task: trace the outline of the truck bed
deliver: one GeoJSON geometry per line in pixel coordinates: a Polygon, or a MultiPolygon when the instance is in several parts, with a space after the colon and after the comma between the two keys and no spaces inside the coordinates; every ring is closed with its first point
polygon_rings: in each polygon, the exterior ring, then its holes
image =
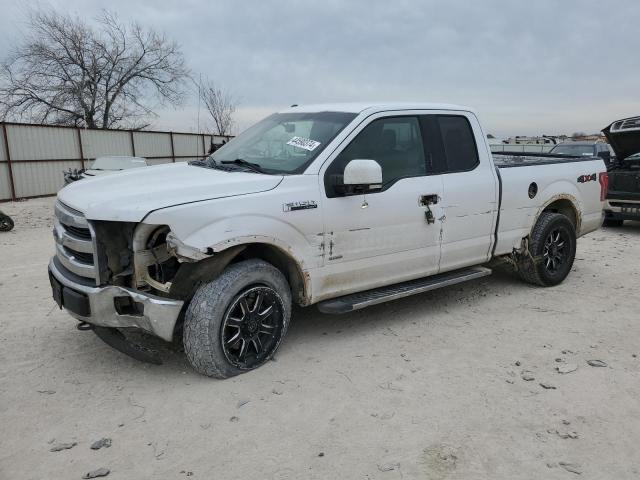
{"type": "Polygon", "coordinates": [[[554,154],[535,154],[515,152],[492,152],[494,164],[500,168],[507,168],[529,166],[579,162],[592,161],[599,157],[587,156],[574,156],[554,154]]]}
{"type": "Polygon", "coordinates": [[[514,248],[519,248],[522,238],[526,237],[532,229],[541,209],[550,202],[570,202],[580,206],[580,212],[574,212],[578,237],[600,227],[602,219],[601,186],[596,173],[605,171],[604,161],[600,157],[588,156],[579,157],[542,154],[493,154],[500,182],[500,208],[495,255],[509,254],[514,248]]]}

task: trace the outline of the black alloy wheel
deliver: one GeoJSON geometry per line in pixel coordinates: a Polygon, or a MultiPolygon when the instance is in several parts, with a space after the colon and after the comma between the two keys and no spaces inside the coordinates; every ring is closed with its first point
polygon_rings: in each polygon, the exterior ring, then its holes
{"type": "Polygon", "coordinates": [[[521,278],[529,283],[544,286],[553,286],[562,282],[572,269],[576,251],[576,231],[574,225],[567,216],[556,212],[544,211],[540,215],[529,237],[528,253],[520,256],[517,261],[517,270],[521,278]]]}
{"type": "Polygon", "coordinates": [[[566,263],[569,257],[569,249],[568,247],[569,241],[566,237],[566,230],[554,229],[548,235],[545,241],[543,249],[543,259],[546,270],[551,274],[556,274],[561,266],[566,263]]]}
{"type": "Polygon", "coordinates": [[[237,295],[226,312],[221,327],[221,333],[222,348],[225,356],[229,363],[242,370],[247,370],[255,368],[265,362],[271,355],[278,345],[284,323],[284,306],[283,301],[274,289],[264,286],[252,286],[237,295]]]}

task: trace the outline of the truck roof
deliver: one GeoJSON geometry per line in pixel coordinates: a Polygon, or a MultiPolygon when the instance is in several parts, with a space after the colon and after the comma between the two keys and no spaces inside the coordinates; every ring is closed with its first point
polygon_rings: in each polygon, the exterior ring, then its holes
{"type": "Polygon", "coordinates": [[[366,111],[373,113],[381,111],[398,110],[449,110],[475,112],[472,108],[457,105],[440,103],[402,102],[376,103],[358,102],[356,103],[334,103],[320,104],[300,105],[292,106],[279,112],[281,113],[304,112],[322,112],[326,111],[341,112],[360,113],[366,111]]]}

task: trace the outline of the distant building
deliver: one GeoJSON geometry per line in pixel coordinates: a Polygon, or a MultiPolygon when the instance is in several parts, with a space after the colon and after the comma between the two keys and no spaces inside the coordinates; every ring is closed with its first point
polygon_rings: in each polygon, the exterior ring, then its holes
{"type": "Polygon", "coordinates": [[[575,136],[571,137],[570,140],[579,141],[605,142],[606,143],[607,141],[605,136],[601,134],[588,134],[590,135],[585,135],[575,136]]]}

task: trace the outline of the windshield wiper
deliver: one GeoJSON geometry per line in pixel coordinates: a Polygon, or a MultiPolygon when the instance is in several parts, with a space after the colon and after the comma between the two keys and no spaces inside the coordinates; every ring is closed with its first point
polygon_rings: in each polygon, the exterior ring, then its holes
{"type": "Polygon", "coordinates": [[[214,159],[210,157],[206,157],[208,158],[193,160],[188,162],[187,164],[201,167],[217,169],[224,170],[229,170],[223,167],[214,159]]]}
{"type": "Polygon", "coordinates": [[[255,172],[260,173],[266,173],[260,165],[255,163],[249,162],[243,159],[239,158],[236,159],[232,161],[223,161],[220,163],[225,164],[234,164],[238,165],[243,166],[255,172]]]}
{"type": "Polygon", "coordinates": [[[193,160],[188,162],[189,165],[200,166],[206,167],[210,167],[210,166],[206,159],[196,159],[198,160],[193,160]]]}

